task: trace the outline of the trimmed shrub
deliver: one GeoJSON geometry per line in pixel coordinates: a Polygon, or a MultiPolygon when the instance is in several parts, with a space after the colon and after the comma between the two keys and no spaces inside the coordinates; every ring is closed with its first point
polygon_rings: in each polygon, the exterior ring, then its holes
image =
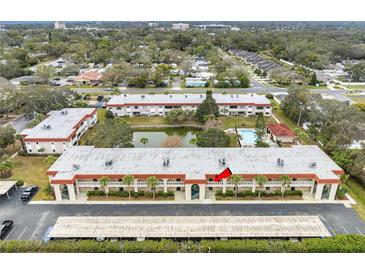
{"type": "Polygon", "coordinates": [[[24,181],[23,180],[19,180],[16,182],[16,186],[19,187],[23,186],[24,185],[24,181]]]}
{"type": "MultiPolygon", "coordinates": [[[[304,193],[300,190],[288,190],[290,191],[285,191],[284,194],[284,196],[296,196],[294,195],[302,196],[303,194],[304,193]]],[[[280,194],[281,196],[281,193],[280,194]]]]}
{"type": "Polygon", "coordinates": [[[105,195],[105,192],[103,191],[97,190],[93,190],[95,191],[89,191],[87,192],[87,196],[100,196],[105,195]]]}
{"type": "Polygon", "coordinates": [[[111,196],[125,197],[129,197],[129,193],[125,191],[110,191],[109,194],[111,196]]]}
{"type": "Polygon", "coordinates": [[[166,193],[162,191],[159,191],[157,194],[157,196],[161,196],[165,197],[174,196],[174,192],[170,191],[166,192],[166,193]]]}

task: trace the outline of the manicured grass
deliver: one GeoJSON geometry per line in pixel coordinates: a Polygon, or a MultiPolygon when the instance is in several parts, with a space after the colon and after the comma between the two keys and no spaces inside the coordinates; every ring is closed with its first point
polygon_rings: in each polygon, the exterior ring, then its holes
{"type": "Polygon", "coordinates": [[[349,180],[345,183],[345,187],[349,194],[357,203],[357,204],[352,206],[361,218],[365,221],[365,188],[353,178],[349,178],[349,180]]]}
{"type": "Polygon", "coordinates": [[[321,90],[328,90],[327,86],[307,86],[304,88],[308,89],[321,90]]]}
{"type": "Polygon", "coordinates": [[[9,157],[13,155],[15,153],[20,150],[21,144],[21,142],[20,141],[16,141],[14,145],[10,145],[8,146],[4,149],[4,153],[2,157],[0,157],[0,161],[4,160],[6,158],[3,156],[9,157]]]}
{"type": "Polygon", "coordinates": [[[292,120],[287,117],[283,111],[284,110],[278,109],[277,108],[274,112],[274,115],[278,118],[281,123],[284,123],[291,129],[293,130],[298,127],[297,126],[292,120]]]}
{"type": "Polygon", "coordinates": [[[361,90],[365,89],[365,85],[343,85],[346,87],[353,90],[361,90]]]}
{"type": "MultiPolygon", "coordinates": [[[[235,126],[245,128],[254,128],[255,126],[256,121],[257,117],[253,116],[253,117],[233,116],[230,116],[226,117],[220,117],[218,118],[221,124],[219,127],[222,129],[234,128],[235,126]]],[[[274,119],[272,118],[265,117],[266,124],[267,123],[276,123],[274,119]]]]}
{"type": "Polygon", "coordinates": [[[348,97],[357,102],[357,103],[361,103],[365,104],[365,97],[363,96],[350,95],[346,96],[348,97]]]}
{"type": "Polygon", "coordinates": [[[97,115],[98,123],[105,123],[105,114],[107,110],[103,108],[99,108],[97,111],[97,115]]]}
{"type": "Polygon", "coordinates": [[[134,117],[120,117],[119,119],[126,122],[132,126],[138,126],[145,125],[145,126],[152,125],[150,126],[157,125],[168,125],[168,124],[165,118],[160,116],[149,116],[151,117],[145,116],[138,116],[134,117]]]}
{"type": "Polygon", "coordinates": [[[33,198],[33,200],[41,200],[42,192],[48,185],[49,181],[46,172],[50,166],[44,162],[45,156],[20,156],[18,155],[12,159],[14,165],[13,174],[11,179],[18,180],[22,180],[28,185],[37,185],[41,188],[33,198]]]}

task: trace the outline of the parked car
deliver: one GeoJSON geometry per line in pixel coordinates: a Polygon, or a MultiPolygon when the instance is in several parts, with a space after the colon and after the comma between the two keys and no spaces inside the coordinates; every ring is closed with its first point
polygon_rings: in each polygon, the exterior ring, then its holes
{"type": "Polygon", "coordinates": [[[22,201],[26,201],[31,199],[32,195],[33,197],[34,195],[38,190],[38,186],[31,186],[27,188],[26,188],[22,194],[20,198],[22,201]]]}
{"type": "Polygon", "coordinates": [[[101,102],[104,98],[104,96],[100,95],[97,97],[97,101],[101,102]]]}
{"type": "Polygon", "coordinates": [[[105,88],[104,91],[107,92],[112,92],[114,90],[111,88],[105,88]]]}
{"type": "Polygon", "coordinates": [[[4,220],[0,226],[0,239],[4,239],[5,237],[10,231],[13,225],[13,220],[5,220],[5,222],[4,220]]]}

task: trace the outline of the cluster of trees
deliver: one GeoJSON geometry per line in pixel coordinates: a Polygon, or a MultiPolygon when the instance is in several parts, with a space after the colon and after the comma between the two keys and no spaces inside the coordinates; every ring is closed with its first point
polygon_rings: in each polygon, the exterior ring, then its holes
{"type": "Polygon", "coordinates": [[[359,150],[353,151],[349,149],[355,138],[357,131],[363,126],[365,119],[365,113],[357,106],[350,106],[346,103],[333,100],[309,100],[308,92],[300,86],[293,86],[288,91],[288,96],[283,100],[282,108],[286,115],[299,125],[305,121],[310,123],[308,134],[313,138],[323,144],[323,149],[332,156],[335,161],[350,174],[365,181],[365,148],[359,150]]]}
{"type": "Polygon", "coordinates": [[[85,138],[85,145],[93,145],[97,147],[106,148],[113,148],[134,147],[132,142],[133,138],[133,132],[131,127],[125,122],[117,118],[113,119],[106,119],[105,123],[97,123],[94,129],[87,134],[85,138]]]}

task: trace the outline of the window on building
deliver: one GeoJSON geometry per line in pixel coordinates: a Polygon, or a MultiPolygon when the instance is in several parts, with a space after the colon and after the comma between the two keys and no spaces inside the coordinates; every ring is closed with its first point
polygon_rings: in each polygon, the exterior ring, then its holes
{"type": "Polygon", "coordinates": [[[32,151],[32,149],[29,149],[30,154],[32,151]]]}
{"type": "Polygon", "coordinates": [[[99,188],[98,187],[94,187],[94,190],[97,191],[98,191],[99,188]]]}
{"type": "Polygon", "coordinates": [[[138,109],[138,106],[134,106],[134,109],[138,109]]]}
{"type": "Polygon", "coordinates": [[[97,182],[97,179],[93,179],[93,182],[97,182]]]}
{"type": "Polygon", "coordinates": [[[52,149],[53,152],[56,152],[55,149],[52,149]]]}
{"type": "Polygon", "coordinates": [[[120,110],[121,110],[121,107],[118,107],[115,109],[120,110]]]}
{"type": "Polygon", "coordinates": [[[120,186],[119,191],[124,191],[124,189],[125,188],[121,187],[120,186]]]}
{"type": "Polygon", "coordinates": [[[36,142],[37,146],[39,143],[40,142],[36,142]]]}

